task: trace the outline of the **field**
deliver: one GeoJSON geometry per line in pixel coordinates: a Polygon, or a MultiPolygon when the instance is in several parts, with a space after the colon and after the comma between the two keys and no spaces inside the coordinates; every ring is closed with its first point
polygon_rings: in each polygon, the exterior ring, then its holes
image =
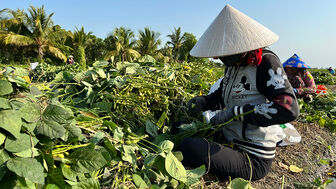
{"type": "Polygon", "coordinates": [[[212,63],[185,62],[165,64],[157,62],[148,56],[134,63],[97,61],[86,70],[78,65],[56,66],[41,64],[33,71],[24,68],[8,66],[1,68],[0,81],[0,149],[1,188],[154,188],[221,188],[225,187],[238,188],[243,185],[258,188],[315,188],[323,185],[327,179],[327,173],[333,164],[335,147],[333,134],[336,129],[336,95],[331,89],[335,84],[335,77],[314,69],[314,74],[319,82],[328,86],[328,94],[321,96],[317,96],[310,102],[300,101],[301,113],[300,118],[292,123],[302,135],[302,142],[298,144],[279,148],[272,170],[264,179],[252,183],[238,179],[228,182],[219,181],[211,174],[204,175],[205,166],[194,169],[185,168],[181,163],[182,154],[174,149],[183,136],[170,134],[172,123],[179,121],[189,121],[192,128],[208,127],[202,120],[189,117],[186,112],[186,102],[194,96],[206,94],[211,86],[223,73],[225,67],[212,63]],[[296,165],[296,169],[288,168],[296,165]]]}

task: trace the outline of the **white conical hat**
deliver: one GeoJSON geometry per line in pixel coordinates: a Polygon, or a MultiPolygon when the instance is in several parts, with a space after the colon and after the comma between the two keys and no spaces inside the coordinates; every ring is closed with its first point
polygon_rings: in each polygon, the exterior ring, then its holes
{"type": "Polygon", "coordinates": [[[227,4],[220,13],[204,33],[195,45],[190,52],[190,56],[201,57],[218,57],[236,54],[249,51],[268,46],[272,44],[277,41],[279,37],[269,29],[227,4]]]}

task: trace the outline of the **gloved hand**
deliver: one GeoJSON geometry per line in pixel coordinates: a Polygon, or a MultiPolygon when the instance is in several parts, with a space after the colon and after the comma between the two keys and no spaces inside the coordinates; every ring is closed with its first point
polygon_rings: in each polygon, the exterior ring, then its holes
{"type": "Polygon", "coordinates": [[[210,119],[210,123],[213,125],[218,125],[226,122],[232,118],[234,117],[234,115],[233,108],[230,109],[224,110],[223,110],[219,112],[214,116],[210,119]]]}
{"type": "Polygon", "coordinates": [[[199,96],[195,96],[197,97],[192,98],[187,104],[188,111],[191,116],[196,117],[202,112],[204,105],[205,107],[205,102],[203,97],[199,96]]]}

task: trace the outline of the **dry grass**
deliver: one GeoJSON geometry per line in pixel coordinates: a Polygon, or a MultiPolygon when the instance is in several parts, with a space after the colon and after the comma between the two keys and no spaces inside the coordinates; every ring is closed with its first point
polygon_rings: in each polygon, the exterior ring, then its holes
{"type": "MultiPolygon", "coordinates": [[[[336,156],[332,151],[336,152],[335,147],[335,135],[330,133],[330,131],[315,124],[296,122],[292,122],[292,123],[301,135],[302,139],[299,144],[283,147],[278,147],[276,157],[273,162],[272,169],[267,176],[260,180],[252,182],[252,187],[259,189],[281,189],[282,187],[288,189],[294,188],[298,189],[309,188],[314,188],[313,181],[318,178],[326,179],[328,170],[330,169],[330,166],[325,164],[320,163],[320,159],[328,159],[332,162],[336,162],[336,156]],[[284,168],[283,164],[288,166],[295,165],[300,168],[303,168],[303,171],[298,173],[293,173],[288,169],[284,168]],[[331,150],[327,147],[331,145],[331,150]],[[282,181],[284,176],[284,182],[282,181]]],[[[228,182],[220,182],[212,175],[205,175],[202,181],[202,186],[198,188],[222,188],[226,186],[228,182]]]]}

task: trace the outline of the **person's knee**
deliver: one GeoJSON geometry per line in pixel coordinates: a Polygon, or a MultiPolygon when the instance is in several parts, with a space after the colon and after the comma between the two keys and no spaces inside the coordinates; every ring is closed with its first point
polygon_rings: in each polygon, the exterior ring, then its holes
{"type": "Polygon", "coordinates": [[[205,139],[197,138],[185,138],[180,145],[178,149],[178,150],[182,152],[183,156],[183,163],[188,166],[195,167],[199,166],[205,163],[205,159],[207,156],[207,146],[205,141],[203,140],[205,139]]]}

